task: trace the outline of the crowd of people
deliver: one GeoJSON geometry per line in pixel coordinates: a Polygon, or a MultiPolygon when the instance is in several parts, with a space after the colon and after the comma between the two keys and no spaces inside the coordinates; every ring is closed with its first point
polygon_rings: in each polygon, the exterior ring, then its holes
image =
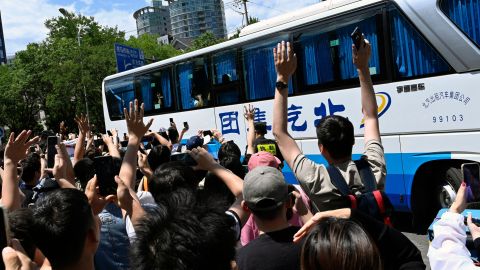
{"type": "MultiPolygon", "coordinates": [[[[332,168],[343,178],[354,197],[364,193],[364,184],[360,170],[352,159],[352,148],[354,143],[353,124],[342,116],[329,116],[322,119],[317,128],[319,151],[331,166],[317,164],[306,157],[287,130],[288,81],[296,69],[297,60],[290,43],[281,42],[273,49],[277,78],[274,102],[273,133],[275,140],[265,138],[266,130],[264,123],[254,123],[254,107],[245,107],[245,116],[249,129],[245,154],[233,141],[226,141],[218,131],[202,132],[188,139],[185,145],[181,143],[188,126],[179,132],[173,121],[167,130],[150,131],[152,120],[144,123],[143,106],[136,101],[123,110],[128,133],[121,142],[115,129],[101,138],[102,143],[96,144],[85,116],[76,117],[79,131],[72,159],[64,142],[57,143],[53,168],[48,168],[45,137],[33,137],[31,130],[11,135],[3,151],[1,203],[8,216],[8,246],[3,249],[2,256],[6,269],[282,269],[426,269],[420,251],[402,233],[362,209],[353,207],[333,181],[332,168]],[[285,162],[292,170],[300,185],[288,185],[281,171],[285,162]],[[115,185],[113,191],[103,186],[105,170],[113,170],[115,185]],[[205,149],[205,143],[214,139],[221,147],[215,157],[205,149]],[[98,166],[99,157],[109,157],[110,165],[104,168],[98,166]]],[[[359,48],[352,46],[353,60],[359,75],[364,122],[365,151],[362,158],[372,175],[377,190],[383,190],[387,173],[383,148],[380,137],[376,98],[369,72],[370,44],[366,39],[359,48]]],[[[434,267],[442,264],[431,257],[441,256],[445,260],[448,253],[434,240],[430,258],[434,267]]],[[[462,265],[474,266],[464,249],[462,265]]]]}

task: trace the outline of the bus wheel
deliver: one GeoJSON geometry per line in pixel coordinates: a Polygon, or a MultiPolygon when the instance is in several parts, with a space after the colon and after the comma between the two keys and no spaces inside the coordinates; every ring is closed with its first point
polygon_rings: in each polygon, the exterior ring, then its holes
{"type": "Polygon", "coordinates": [[[438,205],[442,208],[449,208],[451,204],[452,204],[456,197],[456,192],[460,186],[462,181],[462,177],[461,170],[457,168],[453,167],[449,168],[440,175],[439,174],[441,181],[439,187],[438,193],[437,199],[438,197],[438,205]]]}

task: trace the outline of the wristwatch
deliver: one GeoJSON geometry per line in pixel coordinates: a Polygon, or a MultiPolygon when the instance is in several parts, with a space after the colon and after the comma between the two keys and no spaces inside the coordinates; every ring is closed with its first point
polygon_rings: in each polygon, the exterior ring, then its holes
{"type": "Polygon", "coordinates": [[[288,84],[285,83],[280,81],[277,81],[275,85],[277,89],[282,90],[288,88],[288,84]]]}

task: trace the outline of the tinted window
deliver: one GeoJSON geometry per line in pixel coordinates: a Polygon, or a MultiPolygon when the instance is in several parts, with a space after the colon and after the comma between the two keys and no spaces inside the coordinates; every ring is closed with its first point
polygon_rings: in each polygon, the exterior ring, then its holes
{"type": "Polygon", "coordinates": [[[213,71],[214,78],[213,83],[215,87],[216,105],[223,105],[236,103],[240,101],[240,85],[239,78],[237,70],[237,55],[236,50],[231,50],[233,51],[224,52],[217,54],[212,57],[213,71]]]}
{"type": "MultiPolygon", "coordinates": [[[[276,78],[276,74],[273,57],[273,49],[281,39],[275,39],[277,40],[259,43],[245,47],[243,49],[244,72],[246,88],[249,100],[253,100],[269,98],[273,97],[275,88],[276,78]]],[[[291,82],[289,92],[292,92],[291,82]]],[[[283,40],[288,40],[285,36],[283,40]]]]}
{"type": "Polygon", "coordinates": [[[472,40],[478,45],[480,45],[480,1],[476,0],[443,0],[440,5],[442,10],[463,32],[472,40]]]}
{"type": "Polygon", "coordinates": [[[322,30],[303,33],[297,38],[296,47],[298,52],[299,60],[298,64],[304,86],[306,86],[308,91],[309,86],[321,85],[343,80],[348,80],[359,76],[355,67],[352,63],[352,43],[351,34],[357,25],[372,45],[372,54],[370,62],[370,70],[372,75],[380,74],[379,46],[377,32],[382,33],[377,28],[376,17],[372,17],[362,21],[332,29],[332,27],[315,27],[322,30]]]}
{"type": "Polygon", "coordinates": [[[135,97],[135,92],[134,81],[132,77],[126,77],[124,78],[105,82],[105,92],[108,109],[111,120],[123,119],[123,108],[127,106],[130,101],[134,101],[135,97]]]}
{"type": "Polygon", "coordinates": [[[396,10],[392,10],[389,14],[390,18],[391,32],[392,47],[394,70],[398,78],[404,78],[424,76],[447,72],[449,67],[436,51],[428,44],[414,27],[396,10]]]}
{"type": "Polygon", "coordinates": [[[140,75],[135,77],[135,84],[141,94],[140,100],[144,103],[145,113],[151,113],[156,112],[167,111],[173,108],[173,100],[171,88],[171,78],[169,69],[162,69],[164,70],[153,71],[147,74],[140,75]]]}
{"type": "Polygon", "coordinates": [[[177,72],[178,91],[180,94],[182,109],[186,110],[189,109],[205,107],[210,105],[211,93],[211,87],[208,74],[207,62],[202,58],[198,58],[193,61],[183,63],[176,66],[177,72]]]}

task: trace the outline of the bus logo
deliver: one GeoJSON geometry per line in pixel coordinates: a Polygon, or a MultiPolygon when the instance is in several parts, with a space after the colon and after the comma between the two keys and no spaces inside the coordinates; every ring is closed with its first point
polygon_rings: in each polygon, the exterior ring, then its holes
{"type": "MultiPolygon", "coordinates": [[[[381,101],[379,104],[378,109],[378,116],[379,118],[387,112],[391,105],[391,98],[389,94],[385,92],[378,92],[377,94],[376,92],[377,102],[379,97],[381,101]]],[[[365,121],[364,117],[361,122],[360,128],[364,128],[364,123],[365,121]]]]}

